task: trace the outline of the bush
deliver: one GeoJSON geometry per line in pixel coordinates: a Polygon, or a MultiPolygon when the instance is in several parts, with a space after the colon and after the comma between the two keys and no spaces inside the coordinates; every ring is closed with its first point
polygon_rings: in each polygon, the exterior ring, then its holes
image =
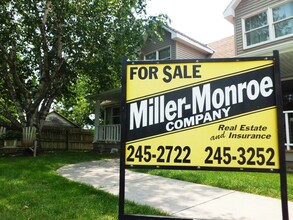
{"type": "Polygon", "coordinates": [[[17,130],[8,130],[10,131],[6,131],[4,134],[0,135],[0,140],[4,140],[15,139],[21,139],[22,137],[22,132],[21,132],[17,130]]]}

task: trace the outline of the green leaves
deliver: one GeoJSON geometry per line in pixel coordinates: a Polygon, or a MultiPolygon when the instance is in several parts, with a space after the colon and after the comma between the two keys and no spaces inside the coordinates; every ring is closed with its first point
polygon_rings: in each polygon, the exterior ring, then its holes
{"type": "MultiPolygon", "coordinates": [[[[119,86],[121,75],[121,60],[123,56],[127,56],[131,59],[135,58],[144,42],[145,34],[157,33],[157,29],[166,21],[165,17],[161,16],[148,18],[145,12],[146,0],[27,0],[2,0],[0,4],[0,51],[1,55],[0,64],[0,91],[4,92],[0,115],[9,115],[14,117],[14,122],[18,121],[24,125],[33,125],[41,128],[43,120],[50,109],[52,103],[58,101],[63,102],[63,106],[67,106],[67,110],[76,105],[82,106],[80,97],[84,94],[95,93],[119,86]],[[79,80],[87,78],[91,81],[84,86],[79,80]],[[13,109],[13,114],[9,109],[13,109]]],[[[90,111],[88,107],[83,111],[90,111]]]]}

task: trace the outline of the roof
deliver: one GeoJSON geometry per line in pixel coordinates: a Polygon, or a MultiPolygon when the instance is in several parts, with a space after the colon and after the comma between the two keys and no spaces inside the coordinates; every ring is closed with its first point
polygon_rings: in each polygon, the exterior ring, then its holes
{"type": "Polygon", "coordinates": [[[121,87],[118,88],[116,88],[102,92],[95,97],[95,99],[104,100],[105,100],[110,96],[114,98],[114,97],[118,99],[119,101],[121,96],[122,90],[121,92],[121,87]]]}
{"type": "Polygon", "coordinates": [[[44,123],[44,127],[64,127],[79,128],[79,126],[62,115],[55,111],[51,111],[47,116],[44,123]]]}
{"type": "Polygon", "coordinates": [[[215,52],[210,58],[225,58],[234,57],[235,55],[235,50],[234,35],[227,37],[217,41],[212,42],[208,44],[211,48],[213,48],[215,52]]]}
{"type": "Polygon", "coordinates": [[[171,39],[182,43],[188,46],[198,50],[205,53],[211,54],[215,53],[213,52],[215,51],[206,44],[204,44],[190,37],[175,29],[169,26],[168,27],[164,27],[165,30],[171,33],[171,39]]]}
{"type": "Polygon", "coordinates": [[[100,105],[103,107],[113,106],[115,105],[119,105],[121,100],[121,93],[122,95],[121,87],[117,88],[105,91],[98,94],[86,96],[89,101],[98,100],[100,101],[100,105]]]}
{"type": "Polygon", "coordinates": [[[232,23],[233,24],[234,24],[235,10],[237,6],[238,6],[241,1],[242,0],[232,0],[225,10],[223,14],[225,19],[232,23]]]}

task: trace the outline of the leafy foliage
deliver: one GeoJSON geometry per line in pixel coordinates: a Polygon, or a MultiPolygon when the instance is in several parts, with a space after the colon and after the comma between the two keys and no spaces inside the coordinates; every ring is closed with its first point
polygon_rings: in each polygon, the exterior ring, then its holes
{"type": "Polygon", "coordinates": [[[0,140],[3,140],[16,139],[20,140],[22,136],[22,132],[20,131],[14,130],[11,130],[7,131],[4,133],[0,135],[0,140]]]}
{"type": "Polygon", "coordinates": [[[144,36],[157,34],[158,27],[162,26],[166,20],[166,16],[147,17],[145,10],[146,0],[30,0],[2,0],[0,4],[0,51],[1,55],[0,64],[1,77],[0,82],[0,118],[5,118],[18,127],[29,126],[35,126],[40,130],[45,118],[49,111],[53,102],[62,102],[66,109],[71,105],[79,106],[85,95],[115,87],[119,85],[121,72],[121,56],[127,56],[132,59],[136,56],[144,41],[144,36]],[[85,87],[83,80],[88,82],[85,87]]]}
{"type": "Polygon", "coordinates": [[[93,93],[95,93],[94,88],[95,90],[95,85],[100,85],[94,80],[97,78],[92,78],[87,75],[81,75],[76,81],[76,83],[71,85],[69,90],[73,95],[67,96],[63,96],[59,99],[60,101],[54,106],[55,110],[76,123],[78,125],[82,127],[86,127],[91,128],[95,123],[90,119],[89,115],[93,112],[94,107],[92,103],[88,101],[87,96],[93,93]]]}

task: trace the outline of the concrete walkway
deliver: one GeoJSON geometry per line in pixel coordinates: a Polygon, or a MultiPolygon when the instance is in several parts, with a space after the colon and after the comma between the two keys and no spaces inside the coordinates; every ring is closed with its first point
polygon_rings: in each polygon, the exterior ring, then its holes
{"type": "MultiPolygon", "coordinates": [[[[213,187],[160,177],[146,174],[133,172],[126,170],[126,185],[125,189],[126,199],[135,201],[136,203],[148,205],[165,211],[175,216],[198,219],[221,220],[282,220],[281,204],[281,200],[261,196],[213,187]]],[[[85,183],[113,194],[119,196],[119,160],[104,160],[68,165],[59,169],[58,173],[67,178],[79,182],[85,183]]],[[[293,220],[293,202],[289,202],[289,217],[293,220]]]]}

